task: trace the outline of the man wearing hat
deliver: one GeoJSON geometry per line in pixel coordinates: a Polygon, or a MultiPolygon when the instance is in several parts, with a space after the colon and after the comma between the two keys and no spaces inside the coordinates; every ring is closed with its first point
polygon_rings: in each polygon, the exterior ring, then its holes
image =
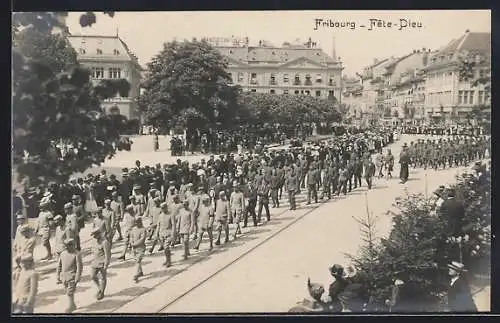
{"type": "Polygon", "coordinates": [[[160,204],[161,212],[159,215],[158,221],[156,223],[158,230],[159,239],[160,239],[164,250],[165,258],[164,266],[170,267],[171,263],[171,247],[174,240],[175,242],[177,232],[177,228],[175,220],[175,216],[168,210],[168,203],[164,202],[160,204]]]}
{"type": "Polygon", "coordinates": [[[296,204],[295,195],[298,190],[299,184],[299,179],[295,169],[291,169],[286,179],[284,184],[285,188],[288,193],[288,201],[290,205],[290,210],[295,210],[296,208],[296,204]]]}
{"type": "Polygon", "coordinates": [[[76,308],[76,306],[74,298],[74,294],[76,290],[76,287],[80,280],[83,268],[82,259],[80,253],[76,251],[75,244],[75,240],[72,238],[67,238],[64,242],[66,248],[62,251],[60,256],[61,262],[61,276],[65,289],[66,295],[68,298],[68,306],[65,312],[69,313],[73,312],[76,308]]]}
{"type": "Polygon", "coordinates": [[[219,192],[219,198],[216,202],[215,213],[215,217],[217,234],[217,238],[215,244],[220,246],[220,240],[222,229],[224,229],[225,233],[225,243],[229,242],[229,232],[228,219],[231,213],[229,202],[224,191],[219,192]]]}
{"type": "Polygon", "coordinates": [[[130,239],[130,232],[133,227],[134,227],[135,223],[134,208],[132,204],[125,206],[125,210],[123,216],[123,235],[125,239],[122,252],[118,259],[123,261],[125,260],[125,256],[128,249],[131,248],[130,239]]]}
{"type": "Polygon", "coordinates": [[[125,169],[122,169],[122,181],[120,185],[119,186],[119,192],[122,199],[123,205],[127,205],[131,203],[129,197],[132,192],[133,184],[133,183],[129,176],[127,168],[123,168],[125,169]]]}
{"type": "Polygon", "coordinates": [[[409,173],[409,169],[410,157],[408,152],[408,148],[406,144],[407,143],[404,143],[403,148],[401,152],[399,157],[400,169],[400,178],[401,182],[399,183],[404,184],[408,179],[409,173]]]}
{"type": "Polygon", "coordinates": [[[115,229],[119,236],[118,237],[117,241],[121,241],[123,238],[121,230],[120,223],[122,221],[124,212],[123,207],[124,207],[122,203],[119,199],[118,192],[114,191],[112,194],[112,200],[110,206],[113,211],[115,215],[115,229]]]}
{"type": "MultiPolygon", "coordinates": [[[[148,210],[147,215],[150,219],[151,223],[147,231],[149,235],[148,238],[149,240],[153,240],[153,244],[151,246],[149,250],[150,253],[153,253],[154,248],[159,241],[158,228],[158,223],[160,216],[162,212],[161,205],[161,198],[157,197],[152,199],[153,205],[148,210]]],[[[161,245],[159,249],[163,250],[163,245],[161,245]]]]}
{"type": "Polygon", "coordinates": [[[194,249],[198,250],[202,240],[205,231],[207,232],[209,237],[209,250],[212,250],[213,246],[213,233],[214,213],[214,209],[210,202],[210,198],[207,194],[203,194],[200,198],[201,202],[198,209],[198,216],[197,220],[198,224],[198,239],[194,248],[194,249]]]}
{"type": "Polygon", "coordinates": [[[36,239],[34,231],[32,227],[27,224],[24,224],[18,228],[18,235],[14,241],[13,248],[13,254],[15,258],[15,262],[19,270],[20,263],[20,259],[22,255],[31,255],[33,258],[33,254],[36,243],[36,239]]]}
{"type": "Polygon", "coordinates": [[[135,225],[131,230],[129,234],[130,238],[130,242],[132,246],[134,257],[136,264],[136,273],[132,279],[137,283],[139,279],[139,277],[143,276],[142,261],[145,253],[146,247],[145,241],[146,239],[146,230],[143,225],[142,219],[139,215],[135,219],[135,225]]]}
{"type": "Polygon", "coordinates": [[[56,226],[55,233],[54,242],[54,246],[56,258],[56,284],[62,284],[61,277],[61,261],[60,256],[62,252],[65,248],[64,240],[67,238],[66,233],[67,233],[64,222],[64,218],[60,215],[56,215],[54,218],[54,222],[56,226]]]}
{"type": "Polygon", "coordinates": [[[144,195],[141,193],[140,188],[141,190],[141,185],[137,184],[133,186],[133,191],[132,195],[134,195],[136,201],[139,206],[139,213],[140,215],[144,214],[144,213],[146,206],[146,201],[144,195]]]}
{"type": "Polygon", "coordinates": [[[103,207],[98,207],[95,213],[94,212],[93,224],[93,228],[96,228],[100,230],[103,237],[107,237],[107,233],[108,233],[110,229],[108,226],[109,222],[104,218],[103,213],[103,207]]]}
{"type": "Polygon", "coordinates": [[[113,241],[114,233],[116,230],[116,224],[118,221],[117,216],[113,209],[111,207],[111,202],[113,202],[109,199],[105,199],[105,206],[102,211],[102,215],[103,219],[107,222],[107,226],[108,230],[106,233],[105,237],[106,237],[109,243],[110,248],[112,247],[113,241]]]}
{"type": "MultiPolygon", "coordinates": [[[[443,197],[444,199],[439,210],[440,213],[446,221],[448,225],[448,232],[455,237],[461,236],[465,217],[465,207],[461,201],[456,198],[456,193],[454,188],[448,187],[443,197]]],[[[461,251],[459,245],[457,245],[452,256],[452,260],[459,260],[461,251]]]]}
{"type": "Polygon", "coordinates": [[[21,268],[19,272],[14,286],[13,309],[13,313],[28,314],[33,314],[36,297],[38,289],[39,274],[35,271],[33,256],[30,254],[25,254],[20,257],[20,264],[21,268]]]}
{"type": "Polygon", "coordinates": [[[189,208],[189,201],[184,201],[183,206],[178,213],[178,217],[179,221],[177,222],[178,230],[177,232],[179,233],[181,244],[182,242],[184,252],[183,255],[184,260],[186,260],[190,254],[189,251],[189,242],[190,234],[193,230],[194,224],[193,214],[189,208]]]}
{"type": "Polygon", "coordinates": [[[448,305],[448,309],[452,312],[476,312],[478,310],[472,297],[472,294],[470,288],[470,284],[467,276],[467,272],[464,268],[464,265],[458,262],[452,261],[448,266],[450,279],[449,283],[450,283],[447,295],[448,305]]]}
{"type": "Polygon", "coordinates": [[[107,277],[106,273],[110,262],[111,256],[111,247],[109,241],[103,237],[99,228],[94,228],[91,233],[93,239],[92,244],[92,261],[91,266],[92,270],[91,277],[92,281],[96,284],[98,291],[96,297],[97,300],[101,300],[104,296],[104,292],[106,287],[107,281],[107,277]],[[100,274],[100,280],[98,279],[100,274]]]}
{"type": "Polygon", "coordinates": [[[233,217],[233,221],[235,225],[234,239],[236,239],[238,234],[242,234],[241,233],[240,223],[242,219],[243,213],[246,207],[245,204],[245,198],[243,192],[238,184],[233,185],[234,190],[231,194],[230,198],[230,202],[231,216],[233,217]]]}
{"type": "Polygon", "coordinates": [[[142,214],[140,213],[141,209],[140,205],[137,202],[135,198],[135,195],[131,195],[130,194],[129,199],[131,203],[130,204],[133,208],[134,212],[134,216],[141,216],[142,214]]]}
{"type": "Polygon", "coordinates": [[[41,241],[42,245],[46,250],[46,256],[40,260],[52,260],[52,254],[50,242],[50,229],[51,223],[49,222],[53,219],[53,215],[48,208],[48,202],[44,202],[39,204],[40,212],[38,217],[36,233],[41,237],[41,241]]]}
{"type": "Polygon", "coordinates": [[[25,214],[26,213],[21,210],[18,210],[15,215],[15,226],[16,230],[15,233],[12,238],[15,240],[18,236],[20,231],[20,229],[23,225],[27,224],[27,219],[25,214]]]}
{"type": "Polygon", "coordinates": [[[64,211],[66,215],[66,221],[65,221],[67,233],[67,237],[70,238],[74,239],[75,243],[75,247],[79,252],[80,248],[80,242],[79,231],[78,220],[76,215],[73,211],[73,205],[70,201],[64,205],[64,211]]]}
{"type": "Polygon", "coordinates": [[[25,215],[26,218],[27,208],[27,206],[25,200],[22,196],[23,195],[19,194],[18,190],[14,189],[12,193],[13,193],[12,200],[12,215],[14,215],[15,216],[12,222],[13,226],[12,227],[12,238],[15,238],[17,227],[17,214],[20,213],[25,215]]]}

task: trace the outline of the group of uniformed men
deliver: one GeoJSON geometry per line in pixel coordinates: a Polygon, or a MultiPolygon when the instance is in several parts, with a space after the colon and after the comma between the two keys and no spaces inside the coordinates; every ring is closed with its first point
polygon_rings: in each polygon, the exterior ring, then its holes
{"type": "MultiPolygon", "coordinates": [[[[46,260],[51,260],[53,252],[57,259],[56,282],[64,285],[68,299],[68,313],[76,309],[74,294],[82,272],[80,232],[92,214],[92,279],[97,287],[96,299],[103,299],[106,286],[106,271],[111,259],[111,247],[115,243],[114,236],[118,234],[116,241],[125,240],[119,260],[125,260],[128,250],[132,251],[136,264],[136,271],[133,279],[136,283],[143,276],[142,259],[147,252],[152,253],[157,245],[164,254],[166,267],[171,266],[171,248],[178,244],[182,245],[184,260],[190,256],[190,240],[194,241],[191,248],[199,250],[205,231],[208,235],[209,250],[221,243],[221,235],[224,230],[224,244],[229,241],[229,225],[234,224],[233,240],[241,233],[241,221],[246,228],[250,214],[255,227],[262,221],[262,211],[266,212],[266,219],[270,222],[269,202],[274,207],[279,207],[283,192],[287,192],[290,209],[296,210],[295,196],[307,187],[307,203],[317,203],[319,198],[331,199],[334,194],[346,193],[361,185],[363,174],[369,189],[378,166],[372,160],[366,134],[341,137],[329,144],[322,142],[309,149],[300,148],[271,151],[266,150],[260,154],[229,154],[190,165],[187,161],[177,160],[177,164],[142,168],[139,160],[133,169],[123,169],[121,182],[116,179],[103,196],[96,197],[97,209],[93,211],[86,210],[89,201],[83,201],[81,195],[73,195],[71,201],[64,204],[64,213],[57,213],[54,201],[46,193],[39,206],[38,226],[34,229],[27,225],[26,218],[22,211],[17,213],[17,227],[14,253],[16,262],[15,279],[19,288],[16,304],[18,311],[29,312],[33,310],[34,302],[33,289],[29,288],[27,280],[33,283],[36,272],[26,276],[26,270],[33,270],[33,253],[36,235],[41,236],[42,244],[47,250],[46,260]],[[55,225],[55,242],[52,249],[49,239],[55,225]],[[152,241],[148,249],[146,245],[147,240],[152,241]],[[320,187],[322,191],[318,197],[320,187]]],[[[384,146],[391,142],[385,133],[378,133],[384,146]]],[[[418,154],[410,153],[412,163],[419,164],[418,154]]],[[[394,160],[392,156],[384,158],[384,165],[390,165],[394,160]]],[[[104,170],[101,177],[107,178],[104,170]]]]}

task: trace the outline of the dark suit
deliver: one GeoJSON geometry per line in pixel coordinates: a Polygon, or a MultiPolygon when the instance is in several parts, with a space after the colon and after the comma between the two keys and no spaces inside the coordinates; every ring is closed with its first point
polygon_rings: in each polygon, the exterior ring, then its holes
{"type": "Polygon", "coordinates": [[[477,308],[472,297],[468,281],[465,274],[461,274],[457,280],[452,284],[448,291],[448,307],[450,311],[455,312],[477,312],[477,308]]]}

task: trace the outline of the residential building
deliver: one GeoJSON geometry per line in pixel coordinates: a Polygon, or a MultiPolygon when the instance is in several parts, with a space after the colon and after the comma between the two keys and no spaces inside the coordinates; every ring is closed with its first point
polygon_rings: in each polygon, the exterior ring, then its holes
{"type": "Polygon", "coordinates": [[[67,37],[70,43],[77,52],[79,62],[90,70],[92,80],[96,84],[103,80],[110,79],[126,79],[130,85],[130,90],[127,97],[122,97],[118,94],[115,98],[108,99],[103,102],[103,107],[106,113],[119,113],[129,119],[140,119],[140,114],[134,100],[139,94],[139,88],[142,69],[138,62],[137,58],[131,51],[127,45],[118,35],[113,36],[68,35],[67,37]]]}
{"type": "Polygon", "coordinates": [[[460,38],[453,40],[430,57],[430,64],[424,68],[426,75],[426,95],[425,102],[426,114],[431,118],[443,119],[447,122],[452,122],[455,118],[464,120],[472,110],[472,107],[478,105],[490,105],[490,91],[482,85],[473,86],[470,81],[465,81],[461,80],[459,75],[460,57],[466,53],[471,54],[479,61],[474,70],[475,78],[489,75],[491,70],[491,33],[466,31],[460,38]],[[486,62],[480,64],[479,59],[480,55],[486,58],[486,62]]]}
{"type": "Polygon", "coordinates": [[[341,100],[340,91],[342,84],[342,64],[336,56],[334,43],[331,55],[327,54],[310,39],[305,43],[296,42],[292,43],[285,42],[279,47],[264,41],[259,41],[258,45],[250,46],[248,38],[243,41],[234,40],[211,42],[218,51],[227,59],[229,72],[234,84],[241,86],[244,91],[277,94],[302,94],[325,98],[341,100]]]}
{"type": "Polygon", "coordinates": [[[422,49],[414,50],[410,53],[395,60],[391,63],[385,66],[386,70],[385,74],[388,93],[390,93],[386,98],[385,103],[386,109],[389,108],[392,116],[406,122],[415,124],[415,125],[423,123],[425,115],[424,111],[425,93],[425,74],[423,69],[427,64],[431,50],[424,48],[422,49]]]}

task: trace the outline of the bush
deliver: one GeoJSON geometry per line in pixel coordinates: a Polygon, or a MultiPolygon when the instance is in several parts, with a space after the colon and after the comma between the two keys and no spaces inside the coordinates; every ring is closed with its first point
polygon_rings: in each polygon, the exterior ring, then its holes
{"type": "Polygon", "coordinates": [[[363,281],[365,297],[375,304],[385,304],[390,297],[395,278],[406,282],[401,290],[396,308],[406,308],[405,303],[413,311],[424,310],[429,311],[433,305],[438,305],[447,290],[448,284],[448,272],[446,265],[452,260],[457,260],[450,257],[456,249],[459,240],[463,251],[463,263],[470,271],[479,268],[479,263],[491,255],[491,179],[489,171],[484,170],[481,176],[465,173],[457,178],[457,183],[452,186],[456,191],[458,200],[466,206],[462,237],[452,238],[452,233],[445,217],[437,210],[434,198],[426,198],[420,194],[407,195],[396,199],[395,205],[396,211],[387,212],[393,219],[393,226],[388,238],[376,243],[372,233],[367,234],[374,226],[373,220],[369,216],[361,223],[364,227],[361,234],[366,238],[359,254],[351,258],[359,272],[358,279],[363,281]]]}

